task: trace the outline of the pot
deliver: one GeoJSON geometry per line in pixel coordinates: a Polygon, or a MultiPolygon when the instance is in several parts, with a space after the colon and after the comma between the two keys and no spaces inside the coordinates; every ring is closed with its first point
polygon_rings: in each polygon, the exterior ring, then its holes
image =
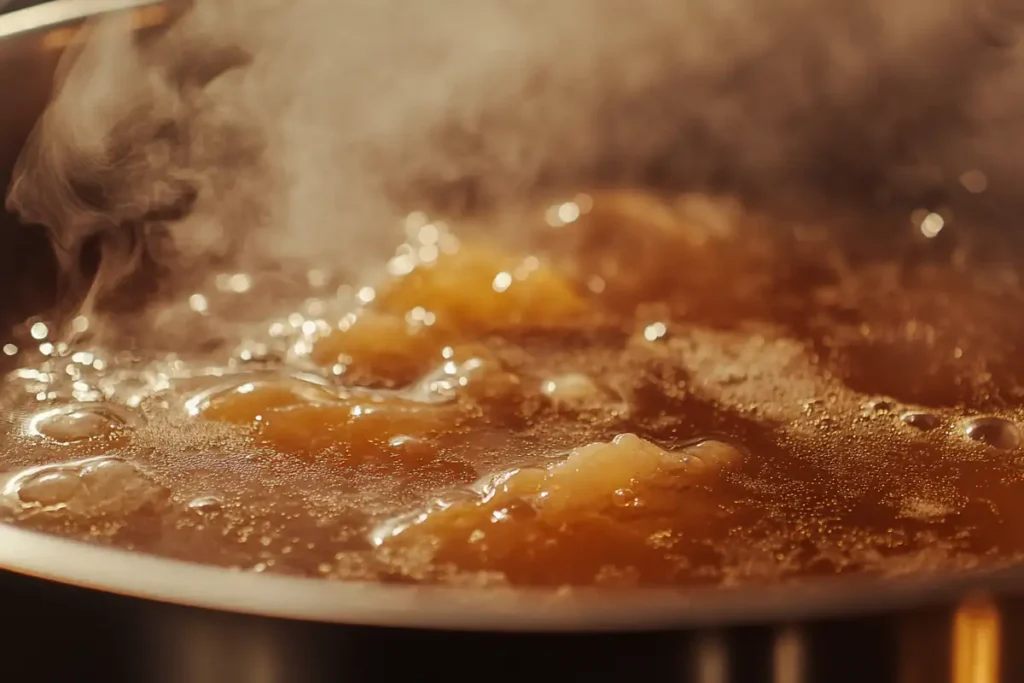
{"type": "MultiPolygon", "coordinates": [[[[397,680],[616,678],[690,680],[705,683],[852,681],[992,683],[1001,680],[1024,680],[1024,654],[1011,645],[1024,635],[1024,569],[898,579],[825,579],[776,588],[687,592],[665,590],[613,593],[425,587],[336,582],[237,572],[92,546],[0,525],[0,591],[4,615],[11,627],[0,639],[7,672],[23,671],[37,681],[107,680],[175,682],[397,680]]],[[[0,92],[7,94],[0,110],[0,187],[6,187],[17,153],[48,99],[59,55],[84,20],[101,12],[134,12],[140,28],[160,23],[168,16],[161,5],[143,0],[60,0],[0,16],[0,92]]],[[[7,296],[0,314],[2,330],[54,300],[55,267],[43,230],[0,216],[0,289],[7,296]]]]}

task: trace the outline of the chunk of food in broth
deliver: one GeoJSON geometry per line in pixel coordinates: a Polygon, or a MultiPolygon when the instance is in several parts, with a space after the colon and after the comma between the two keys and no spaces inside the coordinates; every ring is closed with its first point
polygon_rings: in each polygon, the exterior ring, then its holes
{"type": "Polygon", "coordinates": [[[275,381],[254,381],[201,395],[191,400],[188,405],[189,412],[202,415],[203,419],[240,425],[256,426],[263,414],[270,410],[292,406],[331,403],[339,400],[339,396],[322,387],[307,382],[279,380],[275,381]]]}
{"type": "MultiPolygon", "coordinates": [[[[553,326],[574,322],[586,313],[587,305],[570,280],[534,256],[517,257],[484,247],[460,247],[452,253],[441,253],[433,260],[413,263],[404,275],[395,276],[381,286],[373,301],[354,315],[342,321],[338,329],[318,341],[313,347],[312,360],[322,366],[343,365],[346,376],[358,384],[406,386],[428,372],[446,346],[458,347],[481,333],[522,326],[553,326]]],[[[444,357],[446,366],[452,358],[444,357]]]]}
{"type": "Polygon", "coordinates": [[[258,437],[283,452],[308,455],[333,449],[339,454],[358,458],[362,453],[373,452],[396,436],[430,437],[458,430],[463,424],[465,416],[458,406],[429,405],[401,398],[372,396],[364,398],[350,398],[334,404],[309,404],[285,407],[266,411],[257,428],[258,437]]]}
{"type": "Polygon", "coordinates": [[[582,206],[570,201],[572,221],[563,223],[557,216],[563,213],[565,204],[554,206],[547,221],[558,228],[550,232],[556,251],[565,255],[558,263],[566,272],[600,295],[606,305],[628,309],[642,302],[656,300],[672,292],[693,288],[703,292],[704,283],[717,283],[726,278],[722,265],[740,261],[741,253],[730,253],[730,261],[723,261],[715,250],[736,220],[736,209],[727,203],[710,203],[698,197],[684,197],[671,200],[644,192],[622,190],[596,193],[582,206]]]}
{"type": "Polygon", "coordinates": [[[660,575],[671,568],[663,552],[652,552],[641,525],[620,524],[612,511],[626,507],[646,489],[654,493],[661,480],[670,480],[676,485],[662,502],[672,511],[680,508],[679,498],[687,494],[678,485],[713,482],[715,474],[738,465],[743,456],[735,446],[719,441],[705,441],[678,451],[668,451],[633,434],[621,434],[609,443],[595,443],[573,450],[567,457],[545,466],[513,469],[475,485],[473,498],[440,503],[416,515],[386,523],[373,532],[372,541],[379,547],[406,547],[424,542],[436,544],[437,562],[449,562],[464,570],[532,571],[519,563],[536,566],[537,556],[527,559],[529,553],[544,552],[554,564],[548,567],[554,577],[563,573],[565,580],[580,580],[573,572],[598,570],[579,561],[581,556],[621,558],[631,566],[647,566],[660,575]]]}
{"type": "Polygon", "coordinates": [[[566,324],[578,319],[586,312],[586,304],[569,279],[535,256],[517,257],[490,248],[461,246],[453,253],[441,253],[435,260],[416,263],[407,274],[382,287],[375,304],[385,311],[401,315],[415,309],[422,309],[432,315],[434,323],[442,329],[467,333],[501,329],[520,325],[551,326],[566,324]]]}
{"type": "Polygon", "coordinates": [[[322,401],[314,401],[282,391],[279,387],[269,386],[242,393],[232,392],[213,401],[201,414],[207,419],[249,426],[257,439],[286,454],[311,455],[328,450],[354,457],[375,453],[396,436],[425,437],[456,430],[464,423],[465,414],[458,406],[434,405],[389,395],[358,393],[322,401]]]}
{"type": "Polygon", "coordinates": [[[405,395],[416,400],[433,403],[450,401],[461,397],[479,403],[488,403],[504,400],[514,400],[521,391],[521,383],[519,377],[505,370],[501,363],[489,349],[479,344],[464,344],[453,347],[445,347],[440,355],[441,362],[409,388],[405,395]]]}
{"type": "Polygon", "coordinates": [[[313,361],[322,366],[343,365],[348,376],[354,376],[360,380],[380,380],[400,385],[409,383],[428,370],[433,360],[439,358],[444,342],[437,330],[420,322],[411,322],[401,315],[380,312],[370,309],[365,309],[343,320],[339,328],[316,343],[312,353],[313,361]]]}

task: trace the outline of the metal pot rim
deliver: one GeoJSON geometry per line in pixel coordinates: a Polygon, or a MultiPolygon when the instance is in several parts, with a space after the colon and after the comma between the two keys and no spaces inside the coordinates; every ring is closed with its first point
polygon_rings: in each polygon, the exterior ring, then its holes
{"type": "Polygon", "coordinates": [[[151,5],[161,4],[161,0],[53,0],[27,8],[0,15],[0,39],[7,38],[23,34],[51,29],[67,24],[77,23],[87,19],[114,12],[140,8],[151,5]]]}
{"type": "Polygon", "coordinates": [[[85,588],[163,602],[262,616],[332,623],[415,628],[502,631],[583,631],[644,630],[766,622],[790,622],[939,602],[958,598],[981,587],[988,591],[1019,592],[1024,583],[1024,572],[1021,568],[901,577],[834,577],[771,585],[736,588],[670,589],[535,589],[404,585],[294,577],[233,570],[102,547],[0,524],[0,569],[85,588]]]}

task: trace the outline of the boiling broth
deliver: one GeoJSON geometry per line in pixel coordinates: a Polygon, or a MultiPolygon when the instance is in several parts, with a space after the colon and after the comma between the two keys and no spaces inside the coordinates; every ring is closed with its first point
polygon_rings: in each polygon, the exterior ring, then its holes
{"type": "Polygon", "coordinates": [[[339,579],[557,586],[728,585],[855,573],[892,574],[986,567],[1017,561],[1024,547],[1021,467],[1019,325],[1015,315],[1022,293],[1014,267],[979,261],[971,250],[918,223],[857,253],[823,226],[769,223],[723,200],[628,193],[582,194],[526,214],[521,245],[490,245],[481,230],[409,215],[404,243],[373,287],[340,283],[326,270],[309,271],[283,285],[280,274],[224,273],[161,309],[162,331],[151,339],[112,336],[117,322],[78,317],[65,338],[39,318],[3,350],[23,363],[6,381],[3,516],[19,526],[158,555],[247,570],[339,579]]]}

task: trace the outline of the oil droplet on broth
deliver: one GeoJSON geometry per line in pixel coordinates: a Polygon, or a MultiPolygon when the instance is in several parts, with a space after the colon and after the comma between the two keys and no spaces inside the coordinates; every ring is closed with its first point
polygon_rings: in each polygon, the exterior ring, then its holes
{"type": "Polygon", "coordinates": [[[970,420],[965,426],[965,433],[971,439],[1000,450],[1014,450],[1020,447],[1024,439],[1018,426],[1014,423],[1003,418],[995,417],[981,417],[970,420]]]}

